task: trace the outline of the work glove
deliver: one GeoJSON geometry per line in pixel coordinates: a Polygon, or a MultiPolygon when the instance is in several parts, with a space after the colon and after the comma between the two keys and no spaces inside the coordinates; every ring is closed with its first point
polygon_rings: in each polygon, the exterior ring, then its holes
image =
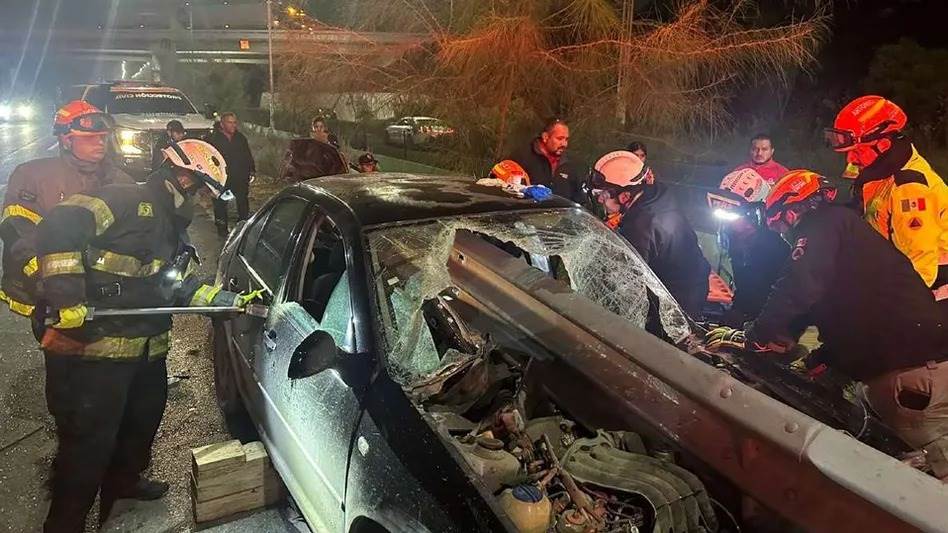
{"type": "Polygon", "coordinates": [[[256,289],[258,290],[251,291],[247,293],[242,293],[237,295],[234,301],[234,306],[242,308],[253,302],[258,300],[262,300],[265,293],[265,289],[256,289]]]}
{"type": "Polygon", "coordinates": [[[52,324],[52,327],[59,329],[73,329],[82,326],[88,314],[88,308],[83,304],[79,304],[74,306],[69,307],[58,310],[58,320],[52,324]]]}
{"type": "Polygon", "coordinates": [[[716,352],[724,349],[736,351],[745,351],[746,341],[745,331],[725,326],[720,326],[710,330],[706,335],[705,340],[707,351],[716,352]]]}

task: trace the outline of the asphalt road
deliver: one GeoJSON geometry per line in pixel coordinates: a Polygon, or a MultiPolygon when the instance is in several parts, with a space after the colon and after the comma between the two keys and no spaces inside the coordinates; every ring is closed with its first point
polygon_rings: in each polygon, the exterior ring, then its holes
{"type": "Polygon", "coordinates": [[[51,127],[49,123],[33,121],[10,123],[0,122],[0,186],[5,186],[10,174],[17,165],[34,158],[51,156],[56,154],[56,149],[49,149],[55,144],[55,140],[51,133],[51,127]]]}
{"type": "MultiPolygon", "coordinates": [[[[212,366],[207,347],[207,320],[199,317],[181,317],[175,319],[168,365],[172,382],[167,409],[157,436],[150,475],[173,484],[169,494],[155,502],[119,501],[103,531],[173,532],[194,530],[189,490],[190,448],[230,439],[214,399],[212,366]]],[[[26,320],[0,309],[0,532],[30,532],[40,530],[48,505],[46,483],[56,446],[54,426],[45,406],[43,359],[26,320]]],[[[10,173],[18,164],[33,158],[55,155],[54,141],[45,124],[0,124],[0,190],[4,189],[10,173]]],[[[286,519],[287,511],[270,509],[205,531],[256,531],[279,532],[297,530],[286,519]]],[[[205,262],[200,268],[202,274],[212,277],[220,246],[209,215],[201,212],[192,225],[192,238],[205,262]]],[[[97,522],[93,511],[89,524],[97,522]]]]}

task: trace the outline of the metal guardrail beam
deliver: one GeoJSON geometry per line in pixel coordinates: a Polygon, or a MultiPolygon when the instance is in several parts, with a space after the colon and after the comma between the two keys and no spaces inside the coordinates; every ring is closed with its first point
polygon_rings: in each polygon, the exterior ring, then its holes
{"type": "Polygon", "coordinates": [[[808,531],[948,531],[948,487],[936,479],[910,467],[762,393],[645,332],[515,258],[471,234],[459,231],[447,265],[453,281],[482,305],[542,345],[560,355],[571,371],[551,370],[543,376],[544,389],[568,405],[567,411],[578,420],[586,418],[596,427],[604,420],[626,419],[629,428],[645,433],[645,428],[672,441],[738,486],[742,491],[808,531]],[[587,382],[598,384],[605,393],[599,397],[588,393],[587,382]]]}

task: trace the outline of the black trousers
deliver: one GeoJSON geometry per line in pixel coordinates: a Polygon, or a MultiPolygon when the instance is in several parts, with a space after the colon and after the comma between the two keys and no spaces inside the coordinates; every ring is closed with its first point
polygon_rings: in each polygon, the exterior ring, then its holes
{"type": "MultiPolygon", "coordinates": [[[[237,221],[244,220],[249,217],[249,178],[245,177],[244,178],[228,179],[227,185],[235,197],[237,212],[237,221]]],[[[219,233],[225,236],[229,228],[228,221],[228,203],[214,199],[214,211],[215,223],[219,233]]]]}
{"type": "Polygon", "coordinates": [[[53,468],[50,509],[44,527],[45,532],[82,533],[87,515],[100,488],[106,492],[134,483],[150,462],[151,448],[166,405],[167,395],[167,372],[165,359],[125,361],[83,360],[75,356],[46,353],[46,394],[48,408],[55,420],[59,445],[53,468]]]}

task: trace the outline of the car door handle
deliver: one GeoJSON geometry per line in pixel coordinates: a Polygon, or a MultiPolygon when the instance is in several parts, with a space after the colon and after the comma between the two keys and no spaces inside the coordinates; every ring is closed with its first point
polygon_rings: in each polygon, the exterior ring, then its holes
{"type": "Polygon", "coordinates": [[[264,345],[268,351],[272,351],[276,348],[276,344],[277,334],[275,330],[271,329],[264,329],[264,345]]]}

